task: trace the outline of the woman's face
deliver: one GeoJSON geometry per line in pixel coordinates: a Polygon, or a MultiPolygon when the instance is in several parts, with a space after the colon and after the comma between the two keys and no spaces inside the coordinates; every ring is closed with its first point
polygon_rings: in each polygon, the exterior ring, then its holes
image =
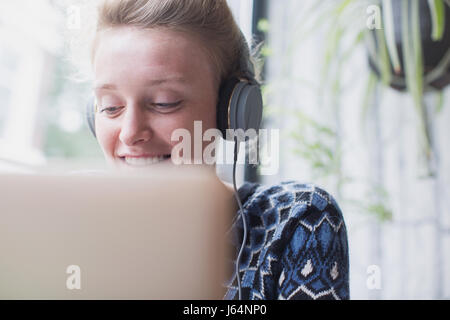
{"type": "Polygon", "coordinates": [[[194,139],[194,121],[202,121],[202,134],[205,130],[216,127],[216,107],[218,87],[213,66],[202,44],[194,36],[165,29],[142,29],[131,27],[118,27],[103,31],[99,36],[94,57],[95,91],[97,110],[95,121],[97,138],[109,165],[121,169],[130,169],[146,167],[162,161],[170,161],[167,157],[171,154],[172,148],[181,141],[171,141],[172,132],[177,129],[187,129],[194,139]]]}

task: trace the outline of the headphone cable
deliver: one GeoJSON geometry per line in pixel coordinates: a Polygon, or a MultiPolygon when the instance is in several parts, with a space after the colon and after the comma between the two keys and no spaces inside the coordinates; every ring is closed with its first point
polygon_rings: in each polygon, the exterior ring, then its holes
{"type": "Polygon", "coordinates": [[[243,213],[243,209],[242,204],[237,191],[236,184],[236,167],[238,152],[238,144],[237,137],[235,137],[234,155],[233,174],[233,180],[234,194],[239,206],[241,219],[242,219],[244,232],[243,239],[240,250],[237,257],[236,262],[235,269],[238,287],[238,290],[239,300],[242,300],[241,284],[240,280],[239,271],[239,265],[241,256],[246,242],[247,234],[246,222],[245,217],[243,213]]]}

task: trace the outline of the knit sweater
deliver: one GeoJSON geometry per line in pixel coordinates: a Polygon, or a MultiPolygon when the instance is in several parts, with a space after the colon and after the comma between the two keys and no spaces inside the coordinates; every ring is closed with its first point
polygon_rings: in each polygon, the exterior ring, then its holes
{"type": "MultiPolygon", "coordinates": [[[[241,280],[242,298],[247,300],[266,299],[349,299],[349,260],[346,228],[340,208],[332,196],[325,191],[311,184],[301,184],[294,181],[289,181],[273,186],[245,183],[238,191],[242,204],[247,227],[247,240],[239,263],[239,276],[241,280]]],[[[243,224],[238,210],[234,218],[228,234],[237,258],[243,237],[243,224]]],[[[238,299],[238,288],[235,272],[224,285],[227,289],[224,299],[238,299]]],[[[235,270],[235,262],[231,270],[235,270]]]]}

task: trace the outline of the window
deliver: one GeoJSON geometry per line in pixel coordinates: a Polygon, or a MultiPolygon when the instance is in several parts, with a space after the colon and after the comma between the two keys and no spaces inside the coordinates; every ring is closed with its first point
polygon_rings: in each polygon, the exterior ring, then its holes
{"type": "Polygon", "coordinates": [[[4,46],[0,46],[0,74],[2,75],[0,78],[0,137],[4,136],[4,130],[8,117],[10,109],[12,80],[14,77],[15,71],[17,68],[17,59],[13,52],[4,46]]]}

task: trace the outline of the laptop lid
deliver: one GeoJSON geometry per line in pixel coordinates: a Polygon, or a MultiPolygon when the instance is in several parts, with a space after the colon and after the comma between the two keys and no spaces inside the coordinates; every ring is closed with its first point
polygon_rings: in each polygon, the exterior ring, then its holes
{"type": "Polygon", "coordinates": [[[0,298],[5,299],[222,299],[225,292],[223,285],[226,273],[231,272],[225,268],[228,251],[225,244],[225,233],[233,213],[233,196],[211,170],[190,167],[152,170],[140,175],[101,174],[97,175],[74,175],[52,174],[30,175],[4,174],[0,176],[0,298]]]}

